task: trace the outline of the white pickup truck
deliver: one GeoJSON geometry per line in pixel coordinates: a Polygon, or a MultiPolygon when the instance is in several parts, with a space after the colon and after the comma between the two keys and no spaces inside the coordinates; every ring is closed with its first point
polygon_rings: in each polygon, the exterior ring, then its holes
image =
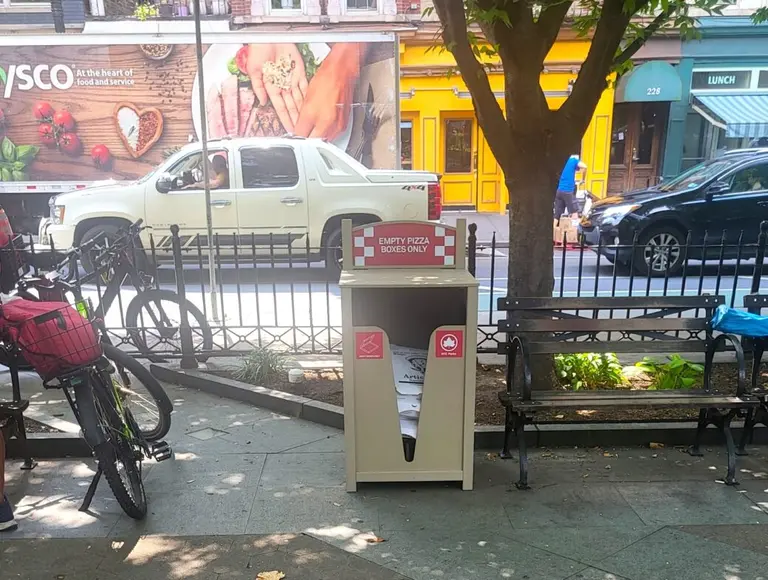
{"type": "MultiPolygon", "coordinates": [[[[209,176],[214,233],[218,234],[220,246],[231,247],[235,241],[244,249],[269,245],[285,253],[289,244],[294,255],[305,255],[307,246],[311,249],[310,260],[325,260],[328,268],[337,269],[340,263],[341,221],[349,217],[355,225],[390,220],[438,220],[441,212],[441,194],[438,176],[427,172],[398,170],[369,170],[336,147],[321,140],[288,137],[275,138],[227,139],[209,142],[209,176]]],[[[171,224],[179,225],[182,245],[207,245],[206,213],[204,203],[201,144],[188,144],[150,173],[134,182],[105,184],[57,195],[50,200],[51,215],[40,224],[40,240],[63,251],[99,235],[114,236],[121,227],[142,218],[152,230],[156,247],[169,246],[171,224]]],[[[149,231],[145,230],[143,242],[147,248],[149,231]]]]}

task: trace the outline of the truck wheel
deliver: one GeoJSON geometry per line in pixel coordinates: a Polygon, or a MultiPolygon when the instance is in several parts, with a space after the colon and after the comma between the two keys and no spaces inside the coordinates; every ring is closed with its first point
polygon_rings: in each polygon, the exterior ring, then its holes
{"type": "MultiPolygon", "coordinates": [[[[99,240],[99,245],[103,247],[105,238],[108,243],[110,243],[117,239],[120,226],[108,223],[94,226],[85,232],[78,241],[78,245],[84,243],[96,238],[99,240]]],[[[81,258],[81,262],[87,274],[94,272],[94,267],[92,260],[91,252],[84,252],[81,258]]],[[[99,250],[94,250],[97,254],[99,250]]]]}
{"type": "Polygon", "coordinates": [[[342,230],[340,228],[333,231],[327,238],[325,246],[325,258],[326,270],[329,276],[333,280],[339,280],[342,267],[343,260],[342,249],[342,230]]]}

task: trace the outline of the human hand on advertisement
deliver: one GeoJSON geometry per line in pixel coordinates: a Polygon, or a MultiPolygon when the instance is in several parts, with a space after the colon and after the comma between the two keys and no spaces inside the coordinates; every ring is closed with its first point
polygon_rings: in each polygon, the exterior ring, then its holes
{"type": "Polygon", "coordinates": [[[360,71],[361,47],[356,43],[340,43],[333,46],[330,53],[323,61],[309,84],[304,103],[294,130],[297,135],[307,137],[316,137],[333,140],[346,129],[353,97],[353,90],[360,71]]]}
{"type": "Polygon", "coordinates": [[[253,90],[261,107],[271,101],[281,123],[286,131],[293,132],[297,120],[307,91],[306,73],[303,59],[295,44],[250,44],[248,48],[246,58],[246,73],[250,79],[253,90]],[[284,62],[287,67],[280,67],[284,62]]]}

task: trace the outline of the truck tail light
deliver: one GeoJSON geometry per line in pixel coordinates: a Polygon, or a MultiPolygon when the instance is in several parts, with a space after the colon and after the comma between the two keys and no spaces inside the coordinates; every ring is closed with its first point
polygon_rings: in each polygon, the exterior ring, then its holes
{"type": "Polygon", "coordinates": [[[440,182],[428,183],[428,220],[436,220],[440,219],[442,211],[442,197],[440,182]]]}
{"type": "Polygon", "coordinates": [[[0,207],[0,247],[6,246],[13,237],[13,231],[9,220],[4,210],[0,207]]]}

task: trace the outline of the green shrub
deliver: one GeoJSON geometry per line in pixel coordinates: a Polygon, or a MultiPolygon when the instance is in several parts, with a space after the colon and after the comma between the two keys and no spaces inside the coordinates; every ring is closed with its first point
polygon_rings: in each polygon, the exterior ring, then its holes
{"type": "Polygon", "coordinates": [[[604,354],[592,353],[578,353],[574,354],[560,354],[555,356],[555,372],[562,385],[573,390],[588,389],[615,388],[626,381],[621,366],[615,354],[608,353],[604,354]]]}
{"type": "Polygon", "coordinates": [[[261,347],[253,350],[244,358],[240,362],[240,366],[235,370],[234,375],[236,379],[259,386],[266,386],[284,380],[287,370],[287,359],[286,355],[266,347],[261,347]]]}
{"type": "Polygon", "coordinates": [[[694,387],[704,372],[704,366],[686,360],[677,354],[668,357],[669,362],[665,363],[657,362],[647,357],[634,365],[649,375],[653,381],[649,389],[654,390],[684,389],[694,387]]]}

